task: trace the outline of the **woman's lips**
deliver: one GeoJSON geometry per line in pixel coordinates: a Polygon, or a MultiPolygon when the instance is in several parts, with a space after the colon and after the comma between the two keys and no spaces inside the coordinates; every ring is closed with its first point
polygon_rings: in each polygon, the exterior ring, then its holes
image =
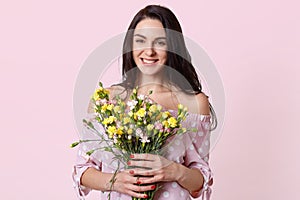
{"type": "Polygon", "coordinates": [[[141,58],[142,63],[145,65],[150,65],[157,64],[155,63],[159,60],[157,59],[151,59],[141,58]]]}

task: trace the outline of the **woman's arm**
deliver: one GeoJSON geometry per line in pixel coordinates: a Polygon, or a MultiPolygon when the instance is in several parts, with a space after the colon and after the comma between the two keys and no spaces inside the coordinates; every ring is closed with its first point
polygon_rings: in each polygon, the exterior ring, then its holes
{"type": "Polygon", "coordinates": [[[186,167],[180,164],[175,163],[173,164],[177,165],[177,172],[178,174],[176,178],[177,182],[184,188],[186,188],[193,197],[195,197],[194,194],[195,193],[199,192],[203,187],[204,179],[202,173],[197,169],[192,168],[192,169],[186,167]]]}
{"type": "Polygon", "coordinates": [[[138,193],[141,192],[147,191],[155,189],[155,185],[151,185],[143,186],[137,185],[137,179],[133,174],[131,170],[127,170],[120,172],[118,172],[114,178],[114,173],[105,173],[98,170],[94,168],[88,168],[83,174],[81,178],[81,184],[86,187],[92,189],[103,191],[114,191],[126,194],[133,197],[142,198],[146,198],[148,197],[144,194],[138,193]]]}
{"type": "Polygon", "coordinates": [[[91,189],[103,191],[109,191],[110,189],[110,180],[112,179],[113,175],[113,174],[108,173],[104,173],[94,168],[89,168],[82,174],[80,184],[91,189]]]}

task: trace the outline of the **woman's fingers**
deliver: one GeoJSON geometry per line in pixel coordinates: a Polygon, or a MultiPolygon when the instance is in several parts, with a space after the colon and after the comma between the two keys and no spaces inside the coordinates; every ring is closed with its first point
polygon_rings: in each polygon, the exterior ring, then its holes
{"type": "Polygon", "coordinates": [[[151,169],[155,170],[164,168],[173,163],[170,161],[164,161],[160,160],[152,161],[141,161],[129,160],[127,164],[132,167],[138,168],[151,169]]]}
{"type": "Polygon", "coordinates": [[[138,160],[139,159],[143,160],[154,161],[157,155],[151,154],[131,154],[130,157],[132,159],[138,160]]]}
{"type": "Polygon", "coordinates": [[[149,169],[160,169],[165,167],[171,164],[172,162],[158,155],[148,154],[134,154],[131,156],[132,160],[129,160],[127,164],[130,166],[139,167],[149,169]]]}
{"type": "MultiPolygon", "coordinates": [[[[175,163],[161,156],[152,154],[133,154],[129,157],[132,159],[127,162],[128,166],[133,167],[127,172],[130,174],[134,176],[141,176],[139,180],[140,184],[149,184],[159,182],[169,181],[173,181],[176,180],[176,176],[177,170],[175,163]]],[[[133,181],[137,182],[137,180],[133,180],[133,181]]]]}
{"type": "Polygon", "coordinates": [[[136,176],[135,175],[136,172],[132,174],[133,170],[126,170],[122,172],[121,172],[117,175],[114,189],[119,192],[127,194],[134,197],[141,198],[148,198],[142,193],[150,190],[154,190],[156,186],[152,184],[153,185],[142,185],[144,180],[142,177],[136,176]]]}
{"type": "Polygon", "coordinates": [[[140,178],[141,183],[144,184],[150,184],[157,183],[163,181],[162,176],[160,175],[154,175],[156,176],[152,176],[140,178]]]}
{"type": "Polygon", "coordinates": [[[154,190],[155,189],[155,185],[134,185],[130,184],[132,185],[128,185],[129,187],[128,189],[132,191],[139,192],[143,192],[151,190],[154,190]]]}
{"type": "MultiPolygon", "coordinates": [[[[158,170],[156,169],[149,169],[151,170],[147,169],[139,168],[134,168],[134,170],[133,170],[135,175],[149,177],[149,176],[153,176],[157,174],[158,172],[158,170]]],[[[144,177],[140,177],[140,181],[142,181],[144,177]]]]}
{"type": "Polygon", "coordinates": [[[145,194],[139,193],[129,190],[127,194],[130,196],[138,198],[147,198],[149,197],[145,194]]]}

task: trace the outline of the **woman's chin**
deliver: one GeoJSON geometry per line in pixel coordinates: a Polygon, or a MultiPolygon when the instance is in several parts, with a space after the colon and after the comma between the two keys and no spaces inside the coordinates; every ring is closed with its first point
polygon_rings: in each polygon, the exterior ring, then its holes
{"type": "Polygon", "coordinates": [[[152,67],[146,67],[142,66],[144,67],[139,67],[140,71],[142,75],[151,76],[155,76],[159,74],[162,70],[162,67],[156,67],[158,66],[152,67]]]}

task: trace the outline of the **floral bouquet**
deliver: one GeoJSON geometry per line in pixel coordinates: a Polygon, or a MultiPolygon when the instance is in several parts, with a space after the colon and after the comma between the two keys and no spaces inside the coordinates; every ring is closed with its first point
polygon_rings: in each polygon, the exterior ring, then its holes
{"type": "MultiPolygon", "coordinates": [[[[148,95],[137,95],[137,88],[133,89],[130,99],[126,102],[118,96],[112,100],[109,97],[109,91],[103,88],[101,81],[99,87],[95,92],[92,98],[95,114],[95,120],[104,127],[105,132],[104,134],[97,131],[91,121],[83,120],[85,126],[98,134],[99,138],[99,143],[105,142],[108,144],[103,148],[98,148],[85,152],[90,156],[94,151],[102,149],[113,153],[115,159],[117,159],[125,165],[130,158],[130,155],[136,153],[146,153],[159,154],[168,138],[177,134],[181,134],[186,132],[186,129],[181,126],[181,122],[187,117],[187,109],[181,104],[178,105],[178,111],[176,116],[172,116],[169,111],[164,111],[161,106],[151,100],[149,96],[152,92],[151,90],[148,95]]],[[[153,199],[156,190],[144,192],[149,199],[153,199]]],[[[72,144],[71,147],[76,147],[79,143],[93,141],[95,140],[81,140],[72,144]]],[[[117,171],[116,171],[111,181],[111,186],[112,188],[117,171]]],[[[133,200],[138,200],[139,198],[132,197],[133,200]]]]}

